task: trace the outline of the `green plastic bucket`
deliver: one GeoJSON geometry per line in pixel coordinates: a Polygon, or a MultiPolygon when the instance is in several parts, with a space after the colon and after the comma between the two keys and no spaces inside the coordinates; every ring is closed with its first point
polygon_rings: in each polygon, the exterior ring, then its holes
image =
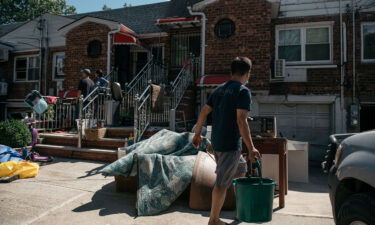
{"type": "MultiPolygon", "coordinates": [[[[274,189],[276,184],[274,180],[266,178],[256,177],[245,177],[241,178],[236,178],[233,182],[236,193],[236,209],[237,219],[243,222],[268,222],[272,220],[273,207],[274,189]]],[[[259,173],[261,177],[261,166],[259,166],[259,173]]]]}

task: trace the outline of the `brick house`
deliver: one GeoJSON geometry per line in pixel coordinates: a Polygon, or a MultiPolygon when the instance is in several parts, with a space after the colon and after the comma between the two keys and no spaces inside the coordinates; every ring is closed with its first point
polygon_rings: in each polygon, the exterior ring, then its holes
{"type": "Polygon", "coordinates": [[[352,7],[351,1],[344,0],[341,4],[342,23],[340,27],[340,14],[339,1],[255,0],[251,1],[237,0],[173,0],[168,2],[74,15],[64,17],[48,14],[41,17],[48,21],[49,30],[48,43],[41,54],[46,55],[44,75],[38,88],[35,83],[17,80],[18,68],[16,64],[19,56],[39,54],[37,50],[24,47],[23,51],[11,41],[15,35],[27,35],[29,27],[37,26],[39,18],[26,23],[0,26],[0,43],[11,45],[9,60],[0,64],[3,71],[0,75],[9,85],[8,95],[3,101],[10,112],[12,108],[18,110],[16,102],[24,96],[30,89],[39,88],[43,94],[56,94],[56,89],[75,89],[79,78],[78,71],[83,68],[100,69],[109,73],[113,68],[117,68],[119,73],[118,81],[122,84],[130,83],[152,56],[166,66],[169,78],[172,79],[180,70],[184,62],[192,53],[201,59],[200,77],[196,81],[197,103],[189,106],[197,111],[212,90],[219,84],[229,79],[229,65],[232,59],[238,55],[251,57],[254,66],[249,84],[253,95],[253,108],[252,115],[277,116],[279,135],[292,139],[310,142],[312,148],[325,146],[328,134],[333,133],[374,129],[375,125],[369,117],[375,112],[375,6],[371,3],[361,2],[352,7]],[[64,58],[64,69],[56,68],[58,57],[64,58]],[[54,71],[60,71],[58,80],[54,71]],[[61,41],[55,43],[55,38],[61,41]]]}

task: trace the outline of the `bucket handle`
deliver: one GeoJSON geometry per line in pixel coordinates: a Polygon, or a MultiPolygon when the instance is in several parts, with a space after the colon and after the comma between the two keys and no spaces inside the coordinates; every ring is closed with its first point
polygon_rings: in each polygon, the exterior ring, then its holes
{"type": "MultiPolygon", "coordinates": [[[[259,169],[258,170],[258,174],[260,178],[260,182],[261,184],[263,183],[262,170],[262,164],[261,160],[256,158],[255,161],[255,168],[259,169]]],[[[250,177],[251,175],[251,170],[250,168],[252,168],[252,164],[254,163],[250,162],[251,167],[250,165],[250,167],[248,165],[248,169],[247,176],[250,177]]]]}

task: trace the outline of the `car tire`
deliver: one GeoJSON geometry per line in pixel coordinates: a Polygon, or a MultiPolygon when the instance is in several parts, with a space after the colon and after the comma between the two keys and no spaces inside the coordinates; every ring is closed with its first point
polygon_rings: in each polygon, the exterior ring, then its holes
{"type": "Polygon", "coordinates": [[[374,213],[375,205],[375,198],[369,194],[363,193],[355,194],[351,196],[344,202],[339,210],[337,221],[337,225],[351,225],[356,221],[364,223],[364,224],[371,225],[375,224],[375,217],[374,213]]]}

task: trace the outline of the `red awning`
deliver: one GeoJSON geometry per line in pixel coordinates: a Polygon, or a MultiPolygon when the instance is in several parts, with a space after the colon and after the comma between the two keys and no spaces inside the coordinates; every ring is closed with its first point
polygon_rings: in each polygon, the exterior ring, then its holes
{"type": "Polygon", "coordinates": [[[201,17],[181,17],[177,18],[169,18],[157,19],[156,24],[159,25],[177,24],[190,23],[200,23],[201,19],[201,17]]]}
{"type": "Polygon", "coordinates": [[[230,76],[228,75],[207,75],[199,78],[197,78],[196,83],[199,86],[216,86],[222,84],[226,82],[230,79],[230,76]]]}
{"type": "Polygon", "coordinates": [[[137,35],[134,31],[122,24],[120,24],[119,31],[113,35],[113,44],[116,45],[142,45],[137,37],[137,35]]]}
{"type": "Polygon", "coordinates": [[[115,33],[113,37],[113,44],[116,45],[141,45],[138,39],[132,35],[118,32],[119,33],[115,33]]]}

